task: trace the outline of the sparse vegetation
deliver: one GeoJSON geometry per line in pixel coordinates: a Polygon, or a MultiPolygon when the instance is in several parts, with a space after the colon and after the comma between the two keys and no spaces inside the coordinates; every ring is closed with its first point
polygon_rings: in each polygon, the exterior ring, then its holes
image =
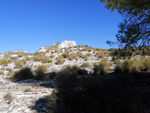
{"type": "Polygon", "coordinates": [[[13,68],[19,69],[17,68],[22,68],[22,66],[23,66],[21,61],[20,60],[16,60],[18,61],[15,61],[15,67],[13,68]]]}
{"type": "Polygon", "coordinates": [[[52,61],[49,57],[40,55],[35,55],[33,58],[34,61],[41,61],[43,63],[52,63],[52,61]]]}
{"type": "Polygon", "coordinates": [[[13,59],[7,58],[2,58],[4,59],[0,59],[0,64],[7,64],[13,61],[11,60],[13,59]]]}

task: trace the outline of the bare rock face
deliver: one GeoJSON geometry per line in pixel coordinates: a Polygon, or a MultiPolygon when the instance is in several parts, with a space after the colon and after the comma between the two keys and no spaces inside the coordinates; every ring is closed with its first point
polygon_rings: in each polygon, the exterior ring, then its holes
{"type": "Polygon", "coordinates": [[[76,46],[76,42],[74,41],[62,41],[58,46],[58,48],[63,48],[72,47],[76,46]]]}

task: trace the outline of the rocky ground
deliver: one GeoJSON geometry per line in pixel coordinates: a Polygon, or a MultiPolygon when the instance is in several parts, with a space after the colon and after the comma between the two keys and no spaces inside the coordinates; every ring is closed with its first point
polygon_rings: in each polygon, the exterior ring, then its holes
{"type": "Polygon", "coordinates": [[[42,113],[43,110],[44,112],[44,108],[42,104],[46,104],[44,103],[42,103],[36,104],[36,101],[41,98],[44,98],[52,93],[53,89],[49,87],[52,83],[52,81],[43,81],[29,80],[25,80],[27,81],[23,81],[16,83],[14,83],[6,81],[1,81],[0,84],[0,113],[37,113],[37,111],[41,111],[39,112],[42,113]]]}

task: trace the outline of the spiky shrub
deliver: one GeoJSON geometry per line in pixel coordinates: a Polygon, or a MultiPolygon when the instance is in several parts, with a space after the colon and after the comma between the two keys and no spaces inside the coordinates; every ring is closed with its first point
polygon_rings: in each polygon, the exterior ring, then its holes
{"type": "Polygon", "coordinates": [[[129,63],[130,64],[129,68],[129,72],[133,73],[140,72],[143,70],[144,66],[142,61],[140,60],[142,59],[132,59],[134,60],[130,60],[129,63]]]}
{"type": "Polygon", "coordinates": [[[93,71],[95,75],[100,74],[105,75],[108,70],[110,69],[110,65],[107,60],[108,59],[102,59],[99,63],[99,64],[94,66],[93,71]]]}
{"type": "Polygon", "coordinates": [[[12,94],[8,92],[4,97],[7,101],[9,105],[13,100],[14,99],[12,95],[12,94]]]}
{"type": "Polygon", "coordinates": [[[120,59],[115,59],[114,62],[114,64],[118,64],[117,65],[121,64],[121,63],[120,59]]]}
{"type": "Polygon", "coordinates": [[[86,52],[85,57],[89,57],[93,55],[91,53],[87,53],[86,52]]]}
{"type": "Polygon", "coordinates": [[[101,52],[97,52],[96,55],[98,58],[102,58],[106,55],[105,54],[101,52]]]}
{"type": "Polygon", "coordinates": [[[40,55],[35,55],[33,58],[34,61],[41,61],[43,63],[52,63],[52,60],[48,58],[50,57],[40,55]]]}
{"type": "Polygon", "coordinates": [[[50,58],[54,58],[54,55],[51,55],[50,58]]]}
{"type": "Polygon", "coordinates": [[[116,67],[114,71],[114,72],[119,73],[133,73],[142,72],[142,71],[145,67],[144,61],[143,60],[138,58],[130,59],[126,58],[125,60],[118,65],[116,67]]]}
{"type": "Polygon", "coordinates": [[[77,52],[76,55],[81,58],[85,57],[84,56],[81,52],[77,52]]]}
{"type": "Polygon", "coordinates": [[[36,71],[42,70],[43,72],[47,72],[48,70],[48,69],[47,65],[41,64],[42,65],[38,65],[36,69],[36,71]]]}
{"type": "Polygon", "coordinates": [[[73,59],[77,60],[78,58],[78,56],[76,54],[72,53],[69,55],[69,60],[73,60],[73,59]]]}
{"type": "Polygon", "coordinates": [[[13,61],[11,60],[13,59],[6,58],[2,58],[4,59],[0,59],[0,64],[7,64],[13,61]]]}
{"type": "Polygon", "coordinates": [[[24,68],[14,74],[10,79],[13,81],[19,81],[29,79],[33,79],[34,77],[34,76],[30,68],[26,67],[27,68],[24,68]]]}
{"type": "Polygon", "coordinates": [[[19,69],[17,68],[22,68],[23,64],[22,63],[20,60],[17,60],[15,63],[15,67],[13,68],[19,69]]]}
{"type": "Polygon", "coordinates": [[[64,59],[62,58],[58,58],[55,60],[57,60],[55,64],[58,65],[62,65],[64,63],[64,59]]]}
{"type": "Polygon", "coordinates": [[[69,58],[69,54],[65,53],[63,53],[57,58],[69,58]]]}
{"type": "Polygon", "coordinates": [[[86,68],[90,67],[90,66],[89,62],[84,62],[81,66],[81,67],[86,68]]]}
{"type": "Polygon", "coordinates": [[[31,59],[31,58],[27,56],[26,55],[24,59],[27,61],[30,61],[31,59]]]}

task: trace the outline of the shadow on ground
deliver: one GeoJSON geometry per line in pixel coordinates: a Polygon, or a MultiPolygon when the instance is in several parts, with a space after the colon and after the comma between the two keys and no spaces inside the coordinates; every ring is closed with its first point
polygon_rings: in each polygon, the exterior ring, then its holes
{"type": "MultiPolygon", "coordinates": [[[[114,90],[107,90],[112,88],[113,88],[113,85],[110,83],[104,83],[106,86],[103,87],[103,91],[105,91],[106,92],[101,95],[104,98],[99,97],[96,93],[101,94],[101,93],[97,91],[99,87],[98,88],[94,82],[94,84],[89,82],[90,85],[91,83],[91,87],[89,84],[88,88],[92,88],[87,90],[89,91],[79,90],[74,93],[69,93],[73,90],[72,89],[68,90],[68,92],[64,91],[67,93],[62,94],[59,98],[66,101],[63,102],[63,103],[57,105],[63,105],[64,107],[64,112],[66,108],[66,112],[64,113],[73,113],[77,113],[77,110],[83,110],[87,112],[81,112],[84,113],[92,113],[91,111],[95,111],[94,113],[98,113],[101,111],[95,112],[97,111],[91,109],[96,109],[100,110],[99,107],[102,110],[101,113],[150,113],[150,87],[150,73],[139,73],[135,74],[123,81],[125,86],[125,87],[122,88],[122,83],[117,84],[118,85],[120,84],[120,86],[116,86],[121,88],[116,91],[118,91],[117,93],[113,93],[114,90]],[[63,96],[67,96],[66,100],[65,100],[63,96]],[[80,107],[83,106],[86,108],[77,108],[80,107]],[[97,89],[94,89],[92,85],[95,85],[93,86],[97,89]],[[81,105],[83,104],[87,105],[87,109],[85,105],[81,105]],[[68,112],[67,108],[71,110],[68,112]],[[92,94],[93,96],[93,98],[89,98],[91,97],[92,94]],[[100,103],[100,107],[98,104],[96,103],[100,103]],[[86,95],[86,98],[84,94],[84,92],[86,95]],[[117,94],[118,95],[113,95],[113,94],[117,94]],[[83,91],[81,92],[77,92],[79,91],[83,91]],[[91,100],[89,99],[93,99],[93,101],[91,100]],[[96,102],[92,102],[95,101],[96,99],[96,102]],[[104,89],[105,87],[106,89],[106,90],[104,89]],[[95,106],[92,105],[96,104],[95,105],[95,106]],[[76,104],[77,102],[77,106],[76,104]],[[89,108],[89,112],[88,110],[89,108]]],[[[46,111],[49,109],[50,109],[49,103],[49,96],[47,96],[37,100],[32,108],[32,109],[37,111],[39,113],[51,113],[46,111]]],[[[120,79],[113,79],[115,80],[111,83],[118,83],[120,79]]],[[[108,76],[114,76],[113,74],[109,74],[108,76]]],[[[121,76],[125,76],[123,75],[116,75],[122,78],[121,76]]],[[[60,113],[62,112],[58,112],[56,113],[60,113]]],[[[101,77],[104,78],[105,80],[105,77],[101,77]]],[[[87,86],[83,86],[86,87],[87,89],[87,86]]]]}

